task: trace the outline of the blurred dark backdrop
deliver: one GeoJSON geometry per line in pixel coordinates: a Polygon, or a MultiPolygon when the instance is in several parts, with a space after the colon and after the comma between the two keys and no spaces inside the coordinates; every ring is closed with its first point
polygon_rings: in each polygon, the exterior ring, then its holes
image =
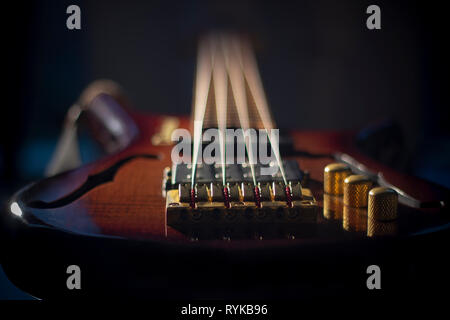
{"type": "Polygon", "coordinates": [[[265,86],[279,126],[285,128],[344,129],[359,129],[372,125],[392,123],[403,138],[401,169],[449,185],[449,129],[447,125],[448,87],[448,50],[446,43],[448,29],[444,7],[437,1],[259,1],[60,1],[29,1],[13,5],[7,12],[12,18],[6,29],[9,58],[5,61],[12,74],[11,88],[6,91],[7,100],[2,109],[0,165],[4,183],[39,178],[55,144],[65,112],[86,85],[95,78],[111,78],[124,86],[136,108],[163,113],[188,113],[190,109],[197,37],[210,29],[224,29],[242,31],[250,35],[254,42],[265,86]],[[382,30],[371,31],[366,28],[366,7],[374,2],[382,8],[382,30]],[[82,14],[82,30],[74,31],[66,29],[66,7],[71,4],[79,4],[82,14]]]}
{"type": "Polygon", "coordinates": [[[361,139],[387,125],[398,141],[389,163],[402,170],[450,187],[450,130],[448,124],[449,86],[449,61],[447,12],[440,1],[335,1],[331,0],[289,1],[115,1],[107,0],[83,1],[50,0],[9,3],[2,9],[3,23],[3,51],[8,56],[2,60],[7,69],[0,119],[0,147],[1,199],[5,199],[16,188],[27,181],[41,177],[55,145],[65,113],[84,87],[96,78],[110,78],[122,84],[136,108],[161,113],[185,114],[190,112],[197,37],[212,29],[225,29],[245,32],[253,39],[266,90],[279,127],[286,128],[337,129],[362,129],[361,139]],[[382,14],[382,30],[371,31],[366,28],[366,7],[371,4],[380,5],[382,14]],[[82,29],[78,31],[66,29],[66,9],[72,3],[81,7],[82,29]]]}

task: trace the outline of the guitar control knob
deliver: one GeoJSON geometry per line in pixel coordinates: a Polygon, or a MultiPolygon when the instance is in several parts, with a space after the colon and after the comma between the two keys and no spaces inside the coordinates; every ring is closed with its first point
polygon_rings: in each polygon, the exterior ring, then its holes
{"type": "Polygon", "coordinates": [[[372,185],[372,181],[367,177],[363,175],[351,175],[344,180],[344,195],[343,199],[344,201],[344,205],[352,207],[357,208],[367,207],[368,203],[368,194],[370,189],[372,185]]]}
{"type": "Polygon", "coordinates": [[[385,187],[379,187],[371,189],[369,193],[368,206],[368,218],[373,219],[377,221],[391,221],[397,218],[398,195],[395,191],[389,188],[385,187]]]}
{"type": "Polygon", "coordinates": [[[331,163],[324,168],[324,192],[331,195],[342,195],[344,188],[344,182],[345,178],[351,175],[351,169],[346,165],[342,163],[331,163]]]}
{"type": "Polygon", "coordinates": [[[325,193],[323,196],[323,214],[326,219],[331,220],[338,220],[342,219],[343,213],[343,206],[342,197],[330,195],[325,193]]]}
{"type": "Polygon", "coordinates": [[[348,206],[344,206],[343,215],[343,226],[344,230],[358,232],[366,232],[367,228],[367,212],[365,208],[356,208],[348,206]]]}

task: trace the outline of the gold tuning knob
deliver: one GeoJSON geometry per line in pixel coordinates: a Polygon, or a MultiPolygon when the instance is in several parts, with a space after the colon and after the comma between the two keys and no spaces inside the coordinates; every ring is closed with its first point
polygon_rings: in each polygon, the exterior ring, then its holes
{"type": "Polygon", "coordinates": [[[396,234],[398,228],[396,218],[397,218],[398,196],[394,190],[384,187],[377,187],[370,190],[368,204],[368,226],[367,233],[368,237],[391,236],[396,234]]]}
{"type": "Polygon", "coordinates": [[[323,214],[326,219],[331,220],[338,220],[342,219],[343,211],[343,206],[342,197],[330,195],[325,193],[323,196],[323,214]]]}
{"type": "Polygon", "coordinates": [[[331,163],[324,168],[324,192],[331,195],[343,195],[343,186],[345,178],[351,175],[351,169],[346,165],[342,163],[331,163]]]}
{"type": "Polygon", "coordinates": [[[344,180],[344,205],[357,208],[367,207],[368,201],[368,194],[372,184],[371,180],[367,177],[363,175],[351,175],[344,180]]]}
{"type": "Polygon", "coordinates": [[[391,221],[397,218],[398,195],[395,191],[389,188],[385,187],[378,187],[373,189],[369,191],[368,208],[368,217],[377,221],[391,221]]]}
{"type": "Polygon", "coordinates": [[[383,222],[370,218],[368,218],[367,221],[367,235],[368,237],[372,237],[391,236],[396,234],[397,232],[398,227],[397,225],[397,221],[383,222]]]}
{"type": "Polygon", "coordinates": [[[348,206],[344,206],[343,215],[343,228],[348,231],[362,232],[366,232],[367,228],[367,212],[365,208],[356,208],[348,206]]]}

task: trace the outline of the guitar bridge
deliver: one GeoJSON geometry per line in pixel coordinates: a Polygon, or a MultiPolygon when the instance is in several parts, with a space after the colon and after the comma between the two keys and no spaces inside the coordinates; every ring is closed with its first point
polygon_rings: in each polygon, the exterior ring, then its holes
{"type": "MultiPolygon", "coordinates": [[[[253,190],[253,185],[247,165],[232,164],[226,166],[226,176],[228,194],[224,196],[221,172],[220,166],[200,164],[197,168],[196,183],[194,187],[196,200],[196,206],[193,210],[190,205],[191,195],[190,166],[185,164],[175,165],[171,169],[167,168],[164,172],[163,187],[163,193],[166,198],[166,212],[168,225],[182,232],[190,235],[192,239],[205,238],[265,238],[277,238],[281,236],[291,238],[299,237],[305,234],[305,230],[312,230],[317,218],[318,206],[310,190],[302,187],[303,173],[299,168],[295,160],[282,161],[291,192],[291,202],[288,206],[283,178],[279,173],[272,176],[257,175],[260,203],[258,207],[256,196],[253,190]]],[[[255,165],[255,171],[260,173],[261,165],[255,165]]]]}

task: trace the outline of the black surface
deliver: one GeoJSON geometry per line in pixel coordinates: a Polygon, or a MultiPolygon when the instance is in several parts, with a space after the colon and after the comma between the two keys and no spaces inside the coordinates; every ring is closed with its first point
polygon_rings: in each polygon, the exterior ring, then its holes
{"type": "Polygon", "coordinates": [[[231,251],[193,245],[183,246],[161,242],[129,240],[82,236],[49,229],[25,226],[17,219],[8,220],[9,231],[4,233],[5,237],[14,239],[14,246],[8,247],[5,256],[9,259],[2,265],[15,284],[41,298],[87,298],[100,297],[104,298],[203,299],[299,299],[312,302],[319,297],[345,299],[380,296],[387,301],[400,296],[402,300],[426,294],[428,298],[441,297],[441,290],[449,284],[449,278],[443,276],[450,266],[445,254],[449,230],[404,238],[369,239],[357,242],[339,241],[333,244],[302,243],[298,246],[260,250],[231,251]],[[367,289],[365,281],[367,277],[366,268],[375,262],[382,270],[382,291],[374,292],[367,289]],[[66,290],[66,267],[75,263],[82,269],[82,290],[66,290]]]}

